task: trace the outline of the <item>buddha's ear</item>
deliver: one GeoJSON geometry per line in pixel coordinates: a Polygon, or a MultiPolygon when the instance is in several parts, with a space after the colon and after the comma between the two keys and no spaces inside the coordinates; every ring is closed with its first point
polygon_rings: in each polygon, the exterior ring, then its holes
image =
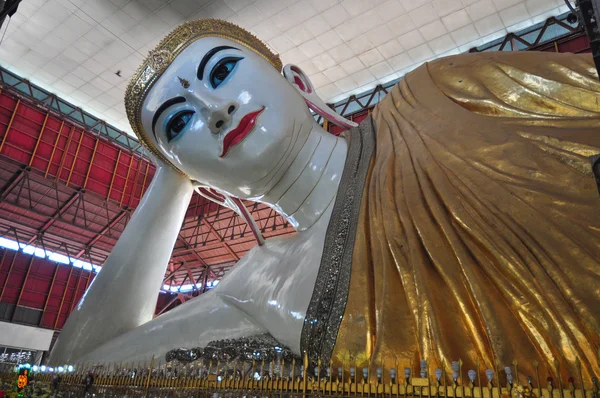
{"type": "Polygon", "coordinates": [[[257,241],[261,247],[264,243],[264,238],[258,226],[252,216],[243,203],[241,199],[234,197],[228,195],[213,188],[205,186],[195,181],[193,183],[195,189],[198,194],[207,199],[220,205],[231,209],[246,221],[257,241]]]}
{"type": "Polygon", "coordinates": [[[295,87],[304,99],[309,108],[335,125],[346,128],[356,127],[357,124],[345,118],[326,105],[324,101],[318,96],[308,76],[296,65],[289,64],[284,67],[283,72],[284,76],[291,85],[295,87]]]}

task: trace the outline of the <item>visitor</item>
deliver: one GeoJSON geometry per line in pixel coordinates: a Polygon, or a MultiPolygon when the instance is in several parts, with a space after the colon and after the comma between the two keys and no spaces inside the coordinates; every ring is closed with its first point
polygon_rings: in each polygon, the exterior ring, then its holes
{"type": "Polygon", "coordinates": [[[61,380],[61,378],[59,374],[54,374],[52,380],[52,389],[53,395],[54,397],[58,396],[59,388],[61,380]]]}
{"type": "Polygon", "coordinates": [[[90,371],[84,380],[84,393],[87,398],[91,392],[91,391],[94,381],[94,377],[92,373],[90,371]]]}

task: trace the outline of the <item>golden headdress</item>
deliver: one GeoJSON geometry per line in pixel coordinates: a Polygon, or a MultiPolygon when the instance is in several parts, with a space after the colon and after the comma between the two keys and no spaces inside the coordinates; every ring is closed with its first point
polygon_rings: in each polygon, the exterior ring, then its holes
{"type": "Polygon", "coordinates": [[[275,67],[278,71],[282,71],[282,64],[279,56],[274,53],[258,38],[246,30],[232,23],[226,21],[213,19],[202,19],[187,22],[179,26],[163,39],[157,47],[151,51],[131,80],[125,92],[125,106],[130,124],[134,132],[144,146],[161,159],[177,169],[156,147],[148,137],[141,124],[141,108],[147,94],[158,79],[177,56],[191,44],[202,37],[218,37],[227,39],[242,45],[258,54],[275,67]]]}

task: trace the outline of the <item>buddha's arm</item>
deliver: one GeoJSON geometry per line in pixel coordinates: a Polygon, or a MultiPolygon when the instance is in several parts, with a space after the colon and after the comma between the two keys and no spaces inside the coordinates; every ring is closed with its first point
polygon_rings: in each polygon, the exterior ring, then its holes
{"type": "Polygon", "coordinates": [[[153,356],[156,361],[164,362],[166,353],[172,349],[204,347],[211,341],[244,337],[262,334],[267,331],[258,325],[248,316],[234,307],[226,304],[217,293],[218,287],[212,291],[185,303],[143,325],[108,342],[82,358],[82,362],[95,363],[122,362],[150,362],[153,356]]]}
{"type": "Polygon", "coordinates": [[[69,317],[52,352],[50,362],[54,364],[70,363],[80,358],[102,344],[151,320],[153,316],[159,292],[169,259],[193,191],[192,184],[187,178],[165,165],[159,165],[154,179],[117,243],[93,282],[69,317]]]}

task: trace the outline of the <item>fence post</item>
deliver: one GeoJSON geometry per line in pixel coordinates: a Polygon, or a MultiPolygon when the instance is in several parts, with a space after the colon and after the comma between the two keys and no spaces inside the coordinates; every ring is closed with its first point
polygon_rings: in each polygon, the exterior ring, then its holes
{"type": "Polygon", "coordinates": [[[150,363],[150,367],[148,376],[146,381],[144,390],[145,396],[147,396],[149,391],[150,382],[152,374],[154,362],[154,355],[153,355],[150,363]]]}

